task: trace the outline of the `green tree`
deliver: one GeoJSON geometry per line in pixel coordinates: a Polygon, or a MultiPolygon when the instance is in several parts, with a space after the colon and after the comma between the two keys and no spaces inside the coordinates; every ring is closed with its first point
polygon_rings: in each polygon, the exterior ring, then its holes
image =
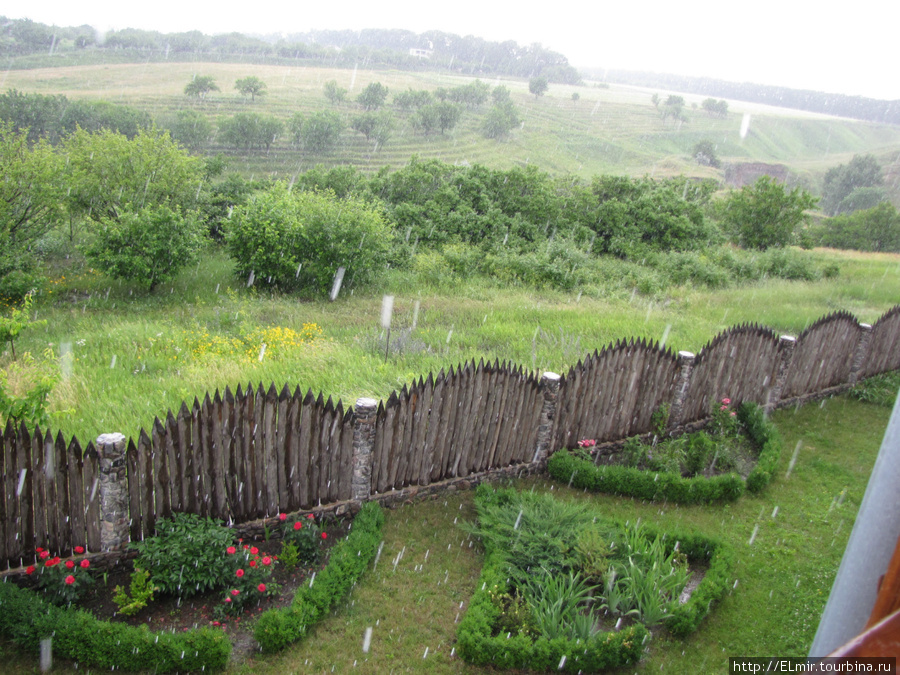
{"type": "Polygon", "coordinates": [[[511,101],[511,94],[509,89],[502,85],[498,85],[491,91],[491,98],[494,105],[504,104],[511,101]]]}
{"type": "Polygon", "coordinates": [[[387,111],[378,111],[376,112],[366,112],[353,118],[350,125],[352,129],[364,135],[368,141],[374,140],[378,147],[382,146],[388,141],[392,134],[394,129],[394,117],[387,111]]]}
{"type": "Polygon", "coordinates": [[[266,94],[267,84],[255,76],[250,76],[236,80],[235,87],[242,96],[250,95],[252,103],[258,95],[260,98],[266,94]]]}
{"type": "Polygon", "coordinates": [[[45,139],[55,144],[61,135],[60,120],[69,104],[67,97],[60,95],[53,96],[37,94],[26,94],[10,88],[5,94],[0,95],[0,121],[5,121],[11,124],[14,131],[27,130],[29,142],[34,143],[41,139],[45,139]]]}
{"type": "Polygon", "coordinates": [[[233,117],[222,120],[219,124],[219,136],[224,143],[236,148],[248,150],[254,148],[263,148],[268,151],[275,140],[283,131],[284,127],[283,123],[275,117],[253,113],[237,113],[233,117]]]}
{"type": "Polygon", "coordinates": [[[184,93],[189,96],[196,97],[202,100],[211,92],[220,90],[212,76],[205,76],[195,75],[191,81],[185,86],[184,93]]]}
{"type": "Polygon", "coordinates": [[[434,98],[430,92],[426,90],[414,90],[410,88],[407,91],[398,93],[393,96],[392,102],[394,106],[402,110],[418,109],[433,102],[434,98]]]}
{"type": "Polygon", "coordinates": [[[345,268],[344,286],[361,282],[383,267],[392,246],[393,234],[380,207],[352,197],[340,199],[328,192],[293,192],[282,182],[269,189],[258,194],[244,205],[235,209],[227,239],[229,250],[236,263],[236,273],[244,279],[252,273],[262,282],[283,290],[308,289],[319,296],[327,293],[339,268],[345,268]]]}
{"type": "Polygon", "coordinates": [[[822,202],[822,208],[829,215],[837,214],[842,201],[846,199],[855,189],[866,187],[880,187],[883,183],[882,167],[872,154],[866,155],[855,155],[847,165],[842,164],[827,171],[824,178],[822,202]]]}
{"type": "Polygon", "coordinates": [[[548,79],[544,76],[537,76],[529,79],[529,90],[535,97],[539,97],[545,94],[549,86],[548,79]]]}
{"type": "Polygon", "coordinates": [[[685,104],[685,100],[682,96],[676,95],[669,95],[664,102],[661,113],[664,121],[670,117],[676,121],[686,121],[686,117],[683,110],[685,104]]]}
{"type": "Polygon", "coordinates": [[[719,168],[721,163],[716,153],[715,145],[709,139],[705,139],[695,144],[692,150],[692,157],[702,166],[710,166],[715,168],[719,168]]]}
{"type": "Polygon", "coordinates": [[[213,133],[213,126],[205,116],[195,110],[179,110],[168,122],[166,126],[172,138],[189,150],[196,151],[207,144],[213,133]]]}
{"type": "Polygon", "coordinates": [[[334,79],[329,81],[324,84],[324,93],[327,99],[334,105],[336,105],[344,101],[348,90],[340,87],[334,79]]]}
{"type": "Polygon", "coordinates": [[[197,219],[193,214],[185,216],[163,204],[146,206],[135,211],[126,212],[115,218],[102,218],[86,254],[91,263],[112,277],[136,282],[152,291],[158,284],[171,281],[182,267],[196,260],[202,242],[201,227],[197,219]]]}
{"type": "Polygon", "coordinates": [[[866,251],[900,252],[900,214],[892,204],[884,202],[872,208],[837,216],[826,220],[822,225],[818,243],[823,246],[866,251]]]}
{"type": "Polygon", "coordinates": [[[489,138],[498,139],[506,137],[512,130],[521,124],[521,120],[514,104],[509,99],[507,101],[494,105],[488,113],[483,124],[482,129],[485,136],[489,138]]]}
{"type": "Polygon", "coordinates": [[[63,136],[70,134],[79,128],[89,132],[93,132],[104,129],[120,133],[131,139],[135,137],[140,129],[152,128],[152,119],[147,112],[128,106],[118,105],[104,101],[72,101],[66,107],[59,119],[59,133],[63,136]]]}
{"type": "Polygon", "coordinates": [[[62,150],[66,163],[67,205],[77,214],[86,216],[97,222],[111,218],[115,219],[125,212],[163,204],[186,211],[191,209],[202,181],[203,163],[199,158],[192,157],[172,139],[167,132],[152,129],[140,131],[136,137],[130,140],[121,134],[105,130],[92,134],[80,129],[65,140],[62,150]]]}
{"type": "Polygon", "coordinates": [[[21,271],[31,269],[35,256],[29,252],[34,243],[60,222],[62,215],[61,205],[66,192],[62,179],[63,161],[46,141],[41,140],[34,144],[29,143],[26,131],[15,131],[10,123],[0,122],[0,208],[0,280],[14,270],[21,271]]]}
{"type": "Polygon", "coordinates": [[[727,117],[728,109],[728,103],[724,100],[717,100],[713,98],[707,98],[702,102],[701,107],[706,111],[709,116],[713,116],[723,118],[727,117]]]}
{"type": "Polygon", "coordinates": [[[769,176],[762,176],[754,184],[732,192],[722,204],[722,222],[736,244],[745,248],[763,250],[773,247],[783,247],[792,243],[797,229],[807,218],[806,211],[816,205],[817,199],[800,188],[788,189],[769,176]]]}
{"type": "Polygon", "coordinates": [[[364,107],[366,111],[376,110],[382,106],[385,102],[389,91],[387,87],[378,82],[372,82],[364,88],[362,92],[357,97],[357,102],[364,107]]]}
{"type": "Polygon", "coordinates": [[[313,114],[307,118],[303,119],[300,131],[300,141],[304,150],[316,154],[322,154],[332,151],[335,147],[343,130],[344,124],[339,115],[331,111],[322,111],[313,114]]]}

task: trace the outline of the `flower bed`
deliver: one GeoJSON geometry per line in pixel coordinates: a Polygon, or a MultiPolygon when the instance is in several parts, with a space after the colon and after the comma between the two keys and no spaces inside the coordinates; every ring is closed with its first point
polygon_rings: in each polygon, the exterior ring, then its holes
{"type": "Polygon", "coordinates": [[[469,529],[483,538],[487,556],[476,591],[457,632],[457,653],[470,663],[505,668],[594,672],[637,663],[650,637],[648,626],[665,626],[673,635],[682,636],[694,631],[728,587],[732,561],[731,550],[717,540],[691,533],[664,533],[636,524],[628,526],[601,518],[586,507],[559,502],[550,496],[496,489],[481,485],[476,495],[479,525],[469,529]],[[705,574],[686,602],[680,600],[690,563],[707,565],[705,574]],[[602,622],[609,624],[609,630],[598,629],[602,622]]]}
{"type": "MultiPolygon", "coordinates": [[[[34,654],[41,640],[51,636],[54,656],[75,661],[81,666],[162,672],[224,669],[230,661],[233,636],[241,649],[258,649],[252,635],[239,627],[248,623],[251,631],[266,605],[277,606],[282,603],[281,584],[292,590],[299,583],[301,590],[293,597],[328,595],[333,606],[347,591],[328,581],[338,577],[348,579],[346,546],[349,538],[355,558],[363,534],[380,537],[381,510],[377,504],[365,505],[352,524],[352,534],[331,547],[325,568],[317,567],[326,543],[333,541],[310,514],[303,518],[281,515],[283,538],[276,542],[232,543],[233,532],[209,520],[177,513],[171,522],[162,522],[156,536],[142,542],[129,588],[111,586],[128,573],[124,567],[109,576],[116,581],[101,588],[88,574],[89,562],[62,561],[39,548],[39,564],[25,570],[38,591],[18,587],[12,583],[0,583],[0,633],[34,654]],[[166,630],[151,631],[159,615],[166,630]],[[184,609],[186,625],[175,624],[184,609]],[[199,562],[182,568],[182,558],[199,562]],[[314,572],[309,582],[302,579],[308,572],[314,572]],[[115,614],[114,621],[98,618],[115,614]],[[83,604],[98,615],[84,610],[83,604]]],[[[342,534],[338,529],[330,528],[331,533],[342,534]]]]}
{"type": "Polygon", "coordinates": [[[745,402],[736,411],[730,410],[730,400],[724,399],[708,429],[655,445],[645,445],[636,437],[628,440],[620,456],[633,466],[619,464],[595,464],[596,458],[589,447],[555,452],[548,462],[548,471],[553,478],[577,488],[649,500],[670,501],[682,504],[704,504],[735,500],[741,497],[745,489],[758,493],[771,481],[782,451],[782,443],[778,432],[759,406],[745,402]],[[708,467],[715,466],[721,448],[742,442],[752,449],[756,463],[748,470],[746,480],[736,471],[716,474],[708,467]],[[647,459],[655,451],[657,465],[647,459]]]}

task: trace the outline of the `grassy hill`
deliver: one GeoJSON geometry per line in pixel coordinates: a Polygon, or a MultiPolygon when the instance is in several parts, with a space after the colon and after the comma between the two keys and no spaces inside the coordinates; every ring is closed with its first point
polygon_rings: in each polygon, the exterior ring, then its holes
{"type": "MultiPolygon", "coordinates": [[[[231,167],[247,175],[292,176],[317,164],[353,164],[365,170],[404,165],[412,155],[455,163],[479,163],[498,168],[535,164],[548,171],[588,176],[604,173],[635,175],[722,177],[722,171],[696,165],[690,151],[699,140],[712,140],[723,162],[765,162],[786,164],[801,182],[815,191],[825,170],[860,153],[876,154],[890,177],[900,164],[900,128],[730,100],[727,119],[710,118],[700,107],[701,95],[685,95],[687,122],[664,121],[650,100],[653,90],[617,85],[553,85],[540,99],[529,94],[526,80],[498,79],[486,81],[492,86],[502,84],[508,88],[524,122],[502,142],[485,138],[479,131],[489,106],[465,112],[459,125],[450,133],[425,136],[413,130],[404,113],[396,112],[398,125],[391,141],[378,149],[347,127],[335,152],[317,157],[291,146],[287,133],[266,152],[241,153],[213,141],[204,151],[232,157],[231,167]],[[749,131],[742,139],[740,131],[745,114],[750,116],[749,131]]],[[[145,63],[96,65],[6,71],[1,86],[28,93],[63,94],[70,98],[104,99],[145,109],[160,123],[179,109],[196,109],[214,122],[243,111],[252,111],[288,120],[295,112],[308,113],[328,109],[337,110],[347,123],[362,109],[351,100],[370,82],[379,81],[394,94],[405,90],[460,86],[473,78],[436,73],[297,67],[230,63],[145,63]],[[184,96],[183,88],[195,74],[213,76],[221,89],[202,102],[184,96]],[[234,80],[253,74],[268,85],[268,96],[251,104],[234,89],[234,80]],[[323,95],[322,85],[331,79],[349,91],[348,102],[333,107],[323,95]]]]}

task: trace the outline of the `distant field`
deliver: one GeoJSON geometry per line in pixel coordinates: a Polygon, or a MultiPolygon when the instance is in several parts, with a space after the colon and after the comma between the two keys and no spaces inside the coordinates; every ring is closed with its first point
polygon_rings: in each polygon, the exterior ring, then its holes
{"type": "MultiPolygon", "coordinates": [[[[527,81],[495,78],[484,81],[493,86],[501,84],[509,88],[525,122],[504,141],[486,140],[479,131],[488,106],[465,112],[458,127],[451,132],[426,137],[414,132],[400,112],[395,136],[377,152],[360,134],[345,129],[338,150],[327,156],[311,156],[291,147],[286,137],[277,141],[270,151],[240,155],[214,141],[207,152],[222,152],[233,158],[232,168],[248,175],[292,176],[317,164],[353,164],[365,170],[404,165],[412,155],[455,163],[480,163],[501,169],[533,163],[548,171],[588,176],[604,173],[721,177],[723,172],[695,165],[689,154],[699,140],[712,139],[723,162],[761,161],[786,164],[813,190],[827,168],[848,160],[856,153],[875,153],[891,175],[893,164],[900,166],[900,128],[732,101],[727,119],[710,118],[700,107],[704,96],[686,95],[687,123],[664,122],[649,100],[654,90],[615,85],[552,85],[546,95],[538,99],[528,93],[527,81]],[[750,115],[749,131],[744,138],[739,135],[744,114],[750,115]]],[[[162,124],[166,116],[186,107],[196,109],[214,121],[248,110],[287,119],[296,112],[307,113],[332,108],[321,92],[324,82],[334,79],[354,98],[369,82],[380,81],[394,93],[406,90],[457,86],[473,79],[445,74],[223,63],[149,63],[99,65],[7,71],[0,75],[0,89],[14,88],[27,93],[63,94],[71,98],[100,98],[146,109],[162,124]],[[184,87],[194,74],[213,76],[221,89],[202,104],[183,95],[184,87]],[[234,90],[234,80],[253,74],[268,85],[268,96],[252,104],[234,90]]],[[[361,109],[350,101],[335,108],[347,122],[361,109]]]]}

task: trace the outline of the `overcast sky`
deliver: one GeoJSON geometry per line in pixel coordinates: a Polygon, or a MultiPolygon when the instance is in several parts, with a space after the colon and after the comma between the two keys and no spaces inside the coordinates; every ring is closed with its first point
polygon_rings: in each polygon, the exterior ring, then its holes
{"type": "Polygon", "coordinates": [[[400,28],[420,32],[433,29],[499,41],[513,40],[521,44],[539,43],[565,55],[572,65],[668,72],[895,100],[900,99],[900,79],[895,72],[900,4],[893,0],[858,0],[836,4],[821,0],[757,0],[734,3],[726,0],[629,0],[613,3],[590,0],[549,0],[516,10],[509,10],[510,4],[479,0],[456,0],[449,2],[398,0],[276,2],[272,0],[215,3],[163,0],[141,3],[101,0],[15,0],[0,12],[11,18],[26,18],[62,26],[88,24],[102,30],[132,27],[167,32],[198,30],[208,34],[231,32],[256,33],[289,33],[320,29],[400,28]]]}

